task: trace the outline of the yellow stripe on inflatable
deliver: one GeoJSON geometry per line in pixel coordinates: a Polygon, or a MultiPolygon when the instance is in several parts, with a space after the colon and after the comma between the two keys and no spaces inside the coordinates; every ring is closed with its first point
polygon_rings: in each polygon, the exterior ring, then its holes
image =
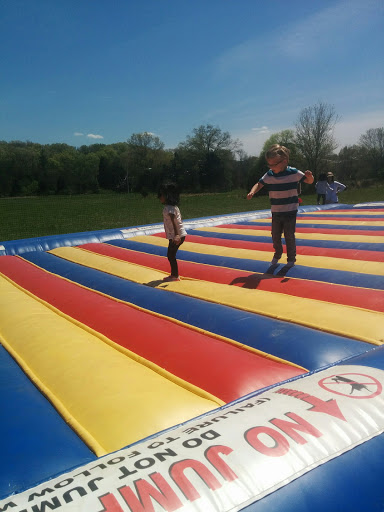
{"type": "MultiPolygon", "coordinates": [[[[361,235],[342,235],[318,233],[304,233],[296,232],[295,235],[297,240],[323,240],[338,241],[362,243],[383,243],[383,236],[361,235]]],[[[247,236],[270,236],[270,233],[263,230],[254,229],[250,230],[215,227],[217,228],[204,227],[199,229],[199,231],[203,231],[215,233],[232,234],[247,236]]]]}
{"type": "Polygon", "coordinates": [[[155,283],[161,288],[204,300],[260,314],[281,320],[295,323],[320,330],[379,345],[383,343],[384,329],[384,315],[373,311],[310,299],[259,290],[253,290],[209,282],[189,279],[183,279],[179,282],[167,283],[160,282],[165,273],[154,270],[142,269],[137,265],[116,260],[71,247],[64,247],[50,250],[50,252],[65,259],[90,267],[142,284],[155,283]]]}
{"type": "Polygon", "coordinates": [[[111,452],[154,433],[221,406],[223,402],[206,392],[179,379],[154,364],[140,358],[145,364],[131,358],[128,351],[119,347],[105,337],[78,323],[74,323],[67,317],[0,276],[0,340],[28,375],[56,407],[66,420],[95,452],[98,456],[111,452]]]}
{"type": "MultiPolygon", "coordinates": [[[[297,264],[316,268],[325,268],[334,270],[355,272],[365,274],[384,275],[384,262],[378,262],[364,261],[363,265],[361,260],[353,260],[320,256],[297,255],[297,264]]],[[[183,251],[242,259],[246,259],[270,262],[271,258],[271,252],[234,248],[228,247],[194,243],[185,241],[182,247],[183,251]]],[[[168,244],[167,240],[158,237],[146,236],[139,236],[129,239],[133,242],[141,242],[158,246],[166,247],[168,244]]]]}

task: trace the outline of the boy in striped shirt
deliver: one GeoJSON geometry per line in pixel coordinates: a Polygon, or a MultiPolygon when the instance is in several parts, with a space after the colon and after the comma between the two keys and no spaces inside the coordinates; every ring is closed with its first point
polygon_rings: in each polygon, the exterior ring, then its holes
{"type": "Polygon", "coordinates": [[[314,180],[312,172],[308,170],[304,173],[292,167],[288,166],[289,160],[289,149],[281,145],[275,144],[266,152],[265,157],[269,167],[269,171],[255,184],[247,195],[247,199],[251,199],[263,186],[267,187],[271,204],[272,220],[272,240],[275,253],[271,262],[272,265],[277,265],[283,253],[282,238],[283,232],[287,251],[287,267],[293,267],[296,260],[296,242],[295,237],[296,217],[299,204],[298,197],[298,184],[302,182],[312,184],[314,180]]]}

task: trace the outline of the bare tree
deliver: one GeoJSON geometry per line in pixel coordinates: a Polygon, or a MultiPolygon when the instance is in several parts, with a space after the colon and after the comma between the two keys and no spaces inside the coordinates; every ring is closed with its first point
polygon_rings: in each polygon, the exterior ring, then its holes
{"type": "Polygon", "coordinates": [[[333,135],[334,127],[339,118],[336,114],[333,106],[320,102],[315,105],[304,108],[300,113],[296,125],[296,135],[295,140],[297,148],[302,155],[307,166],[313,173],[316,179],[319,172],[326,170],[327,162],[331,157],[334,151],[338,147],[333,135]]]}

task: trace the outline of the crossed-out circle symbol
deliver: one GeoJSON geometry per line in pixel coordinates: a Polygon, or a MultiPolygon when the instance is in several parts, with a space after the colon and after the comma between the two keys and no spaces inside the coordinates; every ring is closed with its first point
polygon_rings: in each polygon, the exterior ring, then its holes
{"type": "Polygon", "coordinates": [[[332,393],[356,399],[369,399],[379,395],[382,391],[382,384],[375,378],[369,375],[353,373],[341,373],[326,377],[318,382],[320,387],[332,393]]]}

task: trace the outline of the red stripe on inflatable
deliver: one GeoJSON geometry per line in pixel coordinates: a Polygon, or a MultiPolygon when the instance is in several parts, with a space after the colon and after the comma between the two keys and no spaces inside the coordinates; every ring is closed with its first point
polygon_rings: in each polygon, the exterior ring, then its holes
{"type": "MultiPolygon", "coordinates": [[[[89,290],[49,273],[16,256],[2,256],[0,260],[0,271],[16,283],[73,318],[101,333],[122,346],[153,362],[177,376],[207,391],[226,402],[229,402],[255,390],[280,382],[303,373],[300,369],[262,356],[224,341],[178,324],[169,320],[138,309],[89,290]]],[[[168,293],[164,292],[164,301],[168,293]]]]}
{"type": "MultiPolygon", "coordinates": [[[[361,288],[355,288],[348,286],[289,278],[266,274],[253,274],[239,270],[200,264],[178,260],[179,269],[181,276],[219,283],[238,286],[251,289],[258,289],[329,302],[384,312],[384,291],[361,288]]],[[[169,272],[169,263],[166,257],[159,256],[103,244],[84,244],[82,247],[93,252],[148,267],[169,272]]]]}
{"type": "MultiPolygon", "coordinates": [[[[332,229],[324,227],[316,227],[314,228],[301,226],[297,224],[296,227],[296,233],[305,233],[318,234],[316,233],[335,235],[351,235],[374,236],[384,236],[384,230],[351,230],[346,228],[344,229],[332,229]]],[[[219,228],[226,227],[224,228],[239,229],[262,230],[271,231],[271,225],[263,226],[255,226],[236,224],[229,224],[227,225],[222,225],[218,226],[219,228]]]]}
{"type": "MultiPolygon", "coordinates": [[[[379,251],[370,251],[346,249],[341,249],[314,247],[297,245],[297,255],[322,256],[354,260],[384,262],[384,254],[379,251]]],[[[234,249],[246,249],[273,252],[273,248],[272,243],[252,242],[239,240],[215,238],[193,235],[188,235],[187,241],[203,244],[220,246],[233,248],[234,249]]],[[[164,238],[163,233],[151,235],[164,238]]]]}

